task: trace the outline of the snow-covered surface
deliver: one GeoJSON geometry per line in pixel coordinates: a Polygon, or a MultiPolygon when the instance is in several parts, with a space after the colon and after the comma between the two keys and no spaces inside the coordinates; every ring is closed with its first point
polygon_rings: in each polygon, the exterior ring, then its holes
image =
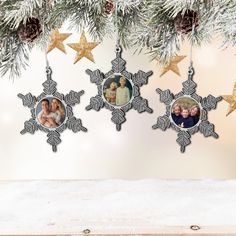
{"type": "Polygon", "coordinates": [[[198,225],[202,227],[212,227],[216,229],[222,226],[228,229],[232,230],[236,229],[236,181],[232,180],[218,181],[208,180],[196,181],[138,180],[131,181],[123,180],[79,181],[63,181],[4,181],[0,182],[0,234],[53,234],[80,233],[87,228],[96,233],[113,233],[117,232],[128,233],[141,233],[154,232],[160,228],[164,229],[169,227],[178,228],[179,226],[189,228],[190,225],[198,225]]]}

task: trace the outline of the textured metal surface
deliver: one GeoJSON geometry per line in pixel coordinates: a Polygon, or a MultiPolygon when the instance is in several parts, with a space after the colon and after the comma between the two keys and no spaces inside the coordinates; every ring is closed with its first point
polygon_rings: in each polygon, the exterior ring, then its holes
{"type": "Polygon", "coordinates": [[[144,85],[148,83],[148,78],[152,75],[152,71],[147,72],[147,73],[140,70],[136,73],[132,74],[126,71],[125,64],[126,66],[126,62],[121,56],[121,50],[120,46],[116,52],[116,58],[112,62],[112,69],[108,73],[104,74],[98,70],[92,71],[87,69],[86,72],[90,77],[91,83],[95,83],[98,88],[98,94],[90,99],[90,104],[86,108],[86,110],[92,110],[98,111],[104,107],[112,112],[112,116],[111,120],[116,126],[116,130],[120,132],[122,124],[126,121],[125,114],[132,108],[136,110],[140,113],[145,112],[152,113],[152,109],[148,105],[148,101],[140,96],[139,88],[144,85]],[[114,106],[108,103],[103,96],[103,92],[102,83],[115,73],[122,74],[131,83],[133,92],[132,97],[128,104],[121,107],[114,106]]]}
{"type": "Polygon", "coordinates": [[[211,109],[216,109],[218,102],[222,100],[222,97],[215,97],[209,94],[207,97],[203,98],[196,94],[196,90],[197,84],[193,80],[194,71],[193,67],[190,67],[188,73],[188,79],[182,83],[183,87],[182,91],[174,96],[169,90],[162,91],[160,88],[156,90],[160,97],[160,101],[166,105],[166,113],[164,116],[158,117],[156,124],[151,127],[154,129],[160,129],[164,131],[170,127],[174,129],[178,134],[177,142],[180,146],[181,152],[185,152],[185,147],[191,144],[191,135],[192,135],[198,132],[202,133],[206,137],[213,136],[211,137],[218,138],[218,134],[214,130],[214,125],[208,121],[208,111],[213,110],[211,109]],[[199,105],[201,111],[200,120],[198,124],[191,128],[187,129],[183,129],[176,126],[171,118],[171,104],[175,103],[178,99],[182,97],[186,97],[186,96],[195,100],[199,105]]]}
{"type": "Polygon", "coordinates": [[[24,129],[19,133],[23,134],[27,133],[34,134],[38,130],[42,131],[47,133],[47,141],[52,147],[52,149],[55,153],[57,150],[57,146],[61,143],[60,134],[61,133],[68,128],[75,133],[81,131],[87,132],[87,129],[82,125],[82,121],[80,119],[76,119],[73,115],[73,111],[71,106],[73,106],[80,103],[80,97],[84,94],[83,90],[79,92],[72,91],[68,94],[64,96],[64,95],[57,92],[57,83],[52,80],[52,71],[50,67],[47,67],[46,71],[47,75],[47,80],[42,84],[44,88],[43,90],[44,92],[40,94],[37,98],[30,93],[26,94],[27,95],[18,94],[18,98],[22,99],[23,105],[31,109],[31,120],[25,121],[24,125],[24,129]],[[66,117],[63,123],[58,127],[53,129],[47,128],[43,126],[36,121],[35,111],[38,104],[43,98],[47,98],[48,96],[52,96],[57,98],[63,102],[65,106],[66,117]]]}

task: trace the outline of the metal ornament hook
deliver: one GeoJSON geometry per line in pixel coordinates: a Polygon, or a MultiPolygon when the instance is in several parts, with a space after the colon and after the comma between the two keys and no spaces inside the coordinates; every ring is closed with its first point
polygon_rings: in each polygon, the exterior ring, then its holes
{"type": "Polygon", "coordinates": [[[52,71],[51,67],[46,67],[46,70],[47,80],[51,80],[52,71]]]}
{"type": "Polygon", "coordinates": [[[189,76],[193,76],[194,74],[194,69],[192,65],[190,65],[190,67],[188,69],[188,74],[189,76]]]}
{"type": "Polygon", "coordinates": [[[117,43],[116,48],[115,50],[116,54],[120,55],[120,54],[122,50],[120,45],[118,44],[117,43]]]}
{"type": "Polygon", "coordinates": [[[46,61],[46,70],[47,80],[50,80],[51,79],[52,71],[51,66],[50,68],[49,61],[47,56],[47,52],[45,55],[46,61]]]}

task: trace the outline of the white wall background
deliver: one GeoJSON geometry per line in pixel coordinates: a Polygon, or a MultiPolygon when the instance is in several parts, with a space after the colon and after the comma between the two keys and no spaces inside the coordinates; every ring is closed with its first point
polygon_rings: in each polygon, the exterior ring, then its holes
{"type": "MultiPolygon", "coordinates": [[[[85,111],[85,107],[89,104],[90,97],[96,95],[97,91],[95,84],[91,84],[88,75],[84,72],[88,68],[92,70],[99,69],[105,73],[111,69],[111,62],[115,57],[113,40],[106,40],[93,51],[96,65],[84,58],[74,66],[73,63],[75,52],[67,46],[67,55],[55,50],[48,55],[53,72],[53,78],[58,84],[58,91],[65,94],[72,89],[76,91],[85,90],[85,94],[81,99],[81,104],[74,107],[75,115],[83,120],[83,125],[89,129],[87,133],[82,132],[75,134],[68,130],[61,134],[62,143],[58,147],[58,153],[53,153],[50,146],[46,142],[46,134],[38,131],[35,135],[26,134],[22,136],[20,132],[23,128],[24,121],[30,118],[30,110],[23,106],[21,100],[16,97],[18,93],[31,93],[38,96],[42,91],[42,84],[45,80],[45,57],[43,53],[35,50],[31,55],[30,66],[22,75],[22,77],[13,82],[4,77],[0,79],[0,179],[95,179],[118,178],[183,178],[187,179],[204,178],[236,178],[236,157],[235,153],[236,137],[236,111],[226,118],[228,104],[223,101],[218,105],[218,109],[209,113],[209,120],[216,125],[216,131],[221,137],[217,140],[210,138],[205,138],[199,133],[192,136],[192,144],[188,146],[185,154],[180,153],[178,144],[176,143],[177,133],[171,129],[166,132],[159,130],[152,130],[151,126],[155,123],[158,116],[162,115],[165,111],[164,104],[159,103],[159,96],[155,91],[158,87],[164,90],[168,88],[177,94],[182,88],[182,82],[187,79],[188,58],[180,63],[181,78],[170,72],[160,78],[160,70],[156,62],[151,62],[147,55],[133,55],[132,51],[123,51],[123,57],[127,62],[127,70],[134,73],[140,69],[145,71],[153,70],[154,74],[150,79],[149,84],[141,88],[142,97],[149,99],[149,104],[154,110],[153,114],[144,113],[139,115],[134,109],[126,114],[127,122],[123,124],[122,131],[117,133],[114,124],[110,121],[111,115],[108,110],[103,109],[99,112],[93,111],[85,111]]],[[[195,80],[198,84],[198,94],[204,96],[210,94],[214,95],[231,94],[236,76],[236,59],[234,50],[230,49],[223,51],[219,50],[220,43],[216,41],[211,44],[194,49],[195,80]]],[[[75,33],[72,37],[68,38],[66,42],[74,42],[79,40],[80,35],[75,33]]],[[[181,51],[181,55],[188,55],[189,48],[186,44],[181,51]]]]}

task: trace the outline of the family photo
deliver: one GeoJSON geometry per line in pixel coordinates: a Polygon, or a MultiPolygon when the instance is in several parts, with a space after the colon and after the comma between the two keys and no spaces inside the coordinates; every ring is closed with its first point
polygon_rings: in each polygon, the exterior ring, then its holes
{"type": "Polygon", "coordinates": [[[36,116],[39,123],[44,126],[48,128],[54,128],[58,127],[64,122],[65,118],[65,108],[61,101],[56,98],[52,97],[48,97],[41,100],[41,102],[37,105],[36,112],[36,116]]]}
{"type": "Polygon", "coordinates": [[[126,104],[131,100],[132,94],[132,86],[130,82],[122,75],[115,75],[112,77],[107,79],[105,83],[104,82],[103,90],[104,96],[107,102],[114,106],[122,106],[126,104]]]}
{"type": "Polygon", "coordinates": [[[193,99],[184,97],[179,99],[173,104],[172,109],[172,114],[171,112],[172,119],[176,125],[182,128],[189,128],[193,127],[199,122],[200,116],[200,108],[197,102],[194,100],[193,99]]]}

